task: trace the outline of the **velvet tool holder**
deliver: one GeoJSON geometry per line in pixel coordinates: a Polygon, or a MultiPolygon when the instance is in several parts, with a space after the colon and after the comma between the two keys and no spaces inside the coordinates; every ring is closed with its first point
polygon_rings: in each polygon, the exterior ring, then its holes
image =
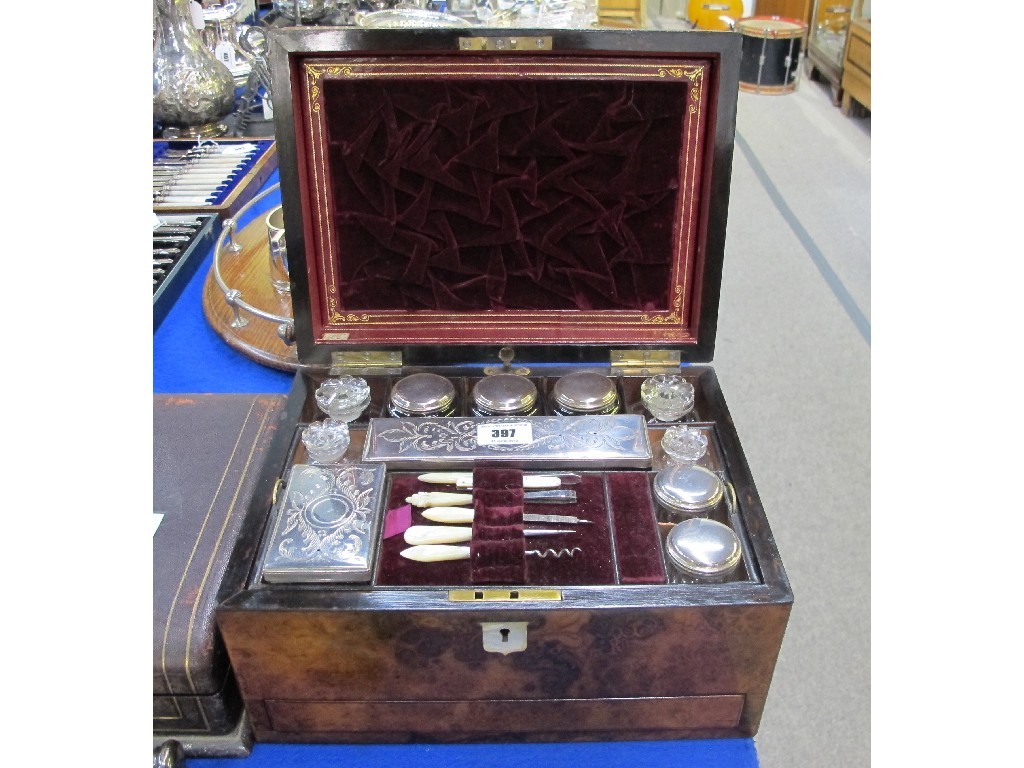
{"type": "Polygon", "coordinates": [[[525,542],[523,530],[524,496],[522,470],[475,468],[473,474],[473,500],[474,514],[471,545],[471,583],[478,584],[524,583],[525,578],[525,542]]]}

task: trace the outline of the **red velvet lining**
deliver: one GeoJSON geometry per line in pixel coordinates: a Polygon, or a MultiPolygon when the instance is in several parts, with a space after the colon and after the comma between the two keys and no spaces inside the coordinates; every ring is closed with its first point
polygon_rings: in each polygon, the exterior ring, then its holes
{"type": "Polygon", "coordinates": [[[525,551],[523,531],[523,470],[476,468],[473,473],[473,499],[474,513],[471,545],[471,581],[475,584],[521,584],[525,577],[525,551]]]}
{"type": "MultiPolygon", "coordinates": [[[[527,502],[523,508],[526,513],[571,515],[590,520],[591,524],[570,525],[541,523],[526,523],[523,528],[574,528],[576,532],[552,537],[530,537],[524,540],[526,550],[567,549],[578,546],[582,551],[572,556],[540,558],[534,555],[525,556],[525,576],[520,580],[506,583],[533,586],[586,585],[612,584],[616,581],[604,477],[599,474],[585,474],[579,484],[571,486],[577,493],[577,503],[553,505],[527,502]]],[[[392,586],[469,586],[479,583],[500,583],[496,581],[475,582],[471,561],[420,563],[401,557],[400,552],[409,546],[400,536],[380,541],[376,584],[392,586]]],[[[405,498],[418,491],[455,491],[454,486],[430,485],[418,481],[415,474],[394,473],[386,509],[402,506],[405,498]]],[[[493,522],[518,536],[519,526],[505,526],[509,521],[508,512],[495,514],[493,522]]],[[[422,517],[422,509],[413,507],[412,525],[437,525],[422,517]]],[[[505,566],[508,552],[500,553],[496,547],[485,554],[505,566]]],[[[660,545],[656,541],[648,544],[656,549],[660,545]]]]}
{"type": "Polygon", "coordinates": [[[328,79],[323,82],[336,237],[338,304],[346,310],[427,310],[445,312],[493,310],[605,310],[664,311],[669,309],[680,162],[690,83],[685,81],[637,82],[610,80],[487,79],[483,80],[395,79],[328,79]]]}
{"type": "Polygon", "coordinates": [[[639,584],[666,583],[665,567],[661,554],[661,541],[655,517],[648,476],[644,473],[610,473],[607,478],[621,584],[639,584]]]}

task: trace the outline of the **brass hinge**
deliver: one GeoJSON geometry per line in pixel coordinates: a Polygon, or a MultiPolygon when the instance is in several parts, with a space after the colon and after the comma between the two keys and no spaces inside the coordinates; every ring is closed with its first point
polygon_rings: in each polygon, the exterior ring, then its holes
{"type": "Polygon", "coordinates": [[[511,36],[491,36],[463,37],[459,38],[459,50],[476,50],[510,52],[517,51],[526,52],[552,49],[553,38],[549,36],[511,36]]]}
{"type": "Polygon", "coordinates": [[[630,349],[626,350],[611,350],[611,365],[613,370],[640,375],[649,375],[657,373],[678,373],[681,363],[681,354],[680,350],[640,349],[630,349]]]}
{"type": "Polygon", "coordinates": [[[337,351],[331,353],[331,367],[329,372],[331,376],[360,371],[368,371],[374,373],[398,373],[402,366],[402,351],[384,351],[380,350],[360,351],[349,351],[337,351]]]}
{"type": "Polygon", "coordinates": [[[562,600],[562,591],[555,589],[515,589],[511,590],[493,589],[455,589],[448,592],[448,599],[452,602],[499,602],[558,601],[562,600]]]}

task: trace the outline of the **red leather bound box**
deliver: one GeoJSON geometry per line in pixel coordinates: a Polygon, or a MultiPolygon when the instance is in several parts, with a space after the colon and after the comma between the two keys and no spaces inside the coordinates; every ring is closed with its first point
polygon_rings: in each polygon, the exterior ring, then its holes
{"type": "Polygon", "coordinates": [[[470,561],[427,563],[407,560],[401,536],[376,540],[370,579],[362,584],[267,583],[262,575],[265,539],[246,586],[220,604],[217,617],[257,740],[316,742],[646,739],[749,736],[757,730],[794,598],[711,362],[714,350],[734,138],[740,38],[727,33],[618,30],[375,30],[308,27],[270,33],[278,149],[294,315],[293,336],[303,368],[287,404],[294,426],[288,465],[310,463],[299,432],[322,417],[313,395],[325,378],[352,374],[368,381],[371,402],[353,423],[345,462],[387,462],[381,509],[397,509],[412,492],[447,489],[420,481],[415,459],[388,463],[376,441],[390,428],[401,383],[414,373],[433,373],[451,382],[452,399],[442,420],[412,416],[399,424],[419,449],[458,452],[478,386],[494,374],[515,374],[534,384],[537,416],[558,415],[563,377],[583,369],[597,373],[612,393],[611,423],[571,414],[554,442],[594,438],[599,424],[638,425],[650,453],[618,464],[599,447],[579,461],[575,504],[539,505],[515,492],[519,470],[543,471],[545,458],[473,465],[476,501],[470,561]],[[681,578],[666,556],[666,540],[679,520],[657,500],[655,478],[671,464],[661,444],[668,425],[645,410],[640,387],[658,372],[680,376],[694,388],[694,406],[683,420],[707,439],[707,453],[696,462],[723,490],[707,516],[734,532],[742,556],[735,570],[718,583],[681,578]],[[523,512],[582,516],[574,539],[539,547],[577,551],[560,559],[529,554],[536,540],[523,537],[523,512]]]}

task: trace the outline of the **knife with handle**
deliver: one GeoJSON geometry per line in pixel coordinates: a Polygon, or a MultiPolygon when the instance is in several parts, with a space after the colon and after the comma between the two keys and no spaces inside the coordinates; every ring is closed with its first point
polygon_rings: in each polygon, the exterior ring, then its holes
{"type": "MultiPolygon", "coordinates": [[[[530,489],[557,488],[563,485],[570,485],[579,483],[582,479],[577,473],[554,473],[550,474],[523,474],[523,488],[530,489]]],[[[455,485],[460,488],[472,489],[472,472],[433,472],[419,475],[417,479],[424,483],[455,485]]]]}
{"type": "MultiPolygon", "coordinates": [[[[426,509],[421,512],[423,517],[434,522],[464,524],[472,523],[475,511],[471,508],[459,507],[434,507],[426,509]]],[[[524,513],[523,522],[535,522],[566,524],[591,524],[591,521],[568,515],[555,515],[524,513]]]]}
{"type": "MultiPolygon", "coordinates": [[[[404,532],[404,539],[407,544],[414,545],[430,545],[453,544],[470,541],[472,537],[472,527],[412,525],[404,532]]],[[[523,529],[524,536],[551,536],[572,533],[576,532],[572,529],[523,529]]]]}
{"type": "MultiPolygon", "coordinates": [[[[469,493],[430,492],[419,492],[405,499],[406,503],[419,507],[458,506],[471,505],[474,497],[469,493]]],[[[524,492],[523,497],[525,502],[555,504],[576,503],[577,499],[575,491],[567,490],[545,490],[541,491],[524,492]]]]}
{"type": "MultiPolygon", "coordinates": [[[[470,559],[470,546],[432,544],[413,546],[402,551],[401,556],[414,561],[427,563],[436,562],[466,560],[470,559]]],[[[584,551],[579,547],[551,549],[538,550],[534,549],[524,551],[526,555],[544,558],[553,557],[557,559],[565,556],[572,557],[584,551]]]]}

